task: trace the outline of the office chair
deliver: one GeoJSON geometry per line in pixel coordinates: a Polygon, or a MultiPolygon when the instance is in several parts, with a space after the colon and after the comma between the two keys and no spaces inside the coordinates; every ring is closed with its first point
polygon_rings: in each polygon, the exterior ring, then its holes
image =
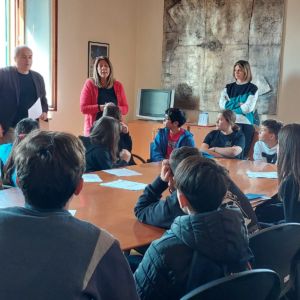
{"type": "Polygon", "coordinates": [[[278,276],[274,271],[266,269],[258,269],[238,273],[212,281],[193,290],[180,299],[183,300],[222,300],[226,299],[235,300],[277,300],[280,292],[280,280],[278,276]]]}
{"type": "Polygon", "coordinates": [[[281,290],[280,297],[284,296],[295,287],[294,283],[296,276],[297,263],[300,264],[300,224],[296,223],[286,223],[284,224],[276,225],[262,230],[250,236],[249,242],[249,246],[254,255],[254,262],[252,265],[253,268],[266,268],[274,270],[279,275],[281,284],[281,290]]]}

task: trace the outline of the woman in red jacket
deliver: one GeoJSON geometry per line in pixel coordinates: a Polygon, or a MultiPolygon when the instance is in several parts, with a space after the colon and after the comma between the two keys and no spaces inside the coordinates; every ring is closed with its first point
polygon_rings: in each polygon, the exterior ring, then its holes
{"type": "Polygon", "coordinates": [[[122,115],[126,115],[128,111],[128,105],[124,89],[121,83],[113,78],[113,68],[109,58],[100,56],[96,59],[93,70],[93,77],[86,80],[86,81],[81,92],[80,103],[81,112],[85,115],[84,128],[84,135],[87,136],[90,134],[90,130],[95,121],[102,117],[103,112],[105,105],[117,105],[120,109],[122,115]]]}

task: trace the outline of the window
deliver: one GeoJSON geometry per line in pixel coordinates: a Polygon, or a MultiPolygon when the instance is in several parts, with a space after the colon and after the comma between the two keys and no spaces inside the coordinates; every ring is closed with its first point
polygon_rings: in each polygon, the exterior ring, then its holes
{"type": "Polygon", "coordinates": [[[0,65],[1,67],[13,64],[13,53],[15,46],[25,44],[29,46],[33,52],[33,64],[32,69],[38,72],[44,77],[46,88],[48,102],[50,109],[56,109],[56,86],[57,78],[56,74],[57,40],[57,0],[0,0],[0,44],[5,46],[0,48],[0,65]]]}

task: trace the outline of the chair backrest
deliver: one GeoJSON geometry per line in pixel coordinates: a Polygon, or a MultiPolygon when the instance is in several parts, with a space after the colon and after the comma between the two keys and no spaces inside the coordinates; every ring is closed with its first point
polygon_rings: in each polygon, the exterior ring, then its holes
{"type": "Polygon", "coordinates": [[[236,300],[274,300],[278,299],[280,288],[280,281],[278,276],[274,271],[266,269],[258,269],[256,270],[246,271],[238,273],[219,279],[212,281],[197,288],[185,295],[181,300],[221,300],[225,299],[236,300]]]}
{"type": "Polygon", "coordinates": [[[300,224],[296,223],[286,223],[284,224],[276,225],[260,231],[252,235],[249,240],[249,245],[254,255],[254,262],[252,265],[253,268],[266,268],[271,269],[278,273],[281,283],[281,297],[292,288],[295,275],[294,269],[295,263],[298,259],[298,256],[300,252],[300,224]]]}

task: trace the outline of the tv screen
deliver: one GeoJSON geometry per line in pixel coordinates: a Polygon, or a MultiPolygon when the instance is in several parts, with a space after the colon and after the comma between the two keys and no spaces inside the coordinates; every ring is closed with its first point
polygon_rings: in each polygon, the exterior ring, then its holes
{"type": "Polygon", "coordinates": [[[163,120],[165,116],[165,112],[168,108],[173,107],[174,103],[174,96],[175,92],[174,90],[160,89],[140,89],[138,93],[137,100],[137,117],[142,119],[157,120],[163,120]]]}

